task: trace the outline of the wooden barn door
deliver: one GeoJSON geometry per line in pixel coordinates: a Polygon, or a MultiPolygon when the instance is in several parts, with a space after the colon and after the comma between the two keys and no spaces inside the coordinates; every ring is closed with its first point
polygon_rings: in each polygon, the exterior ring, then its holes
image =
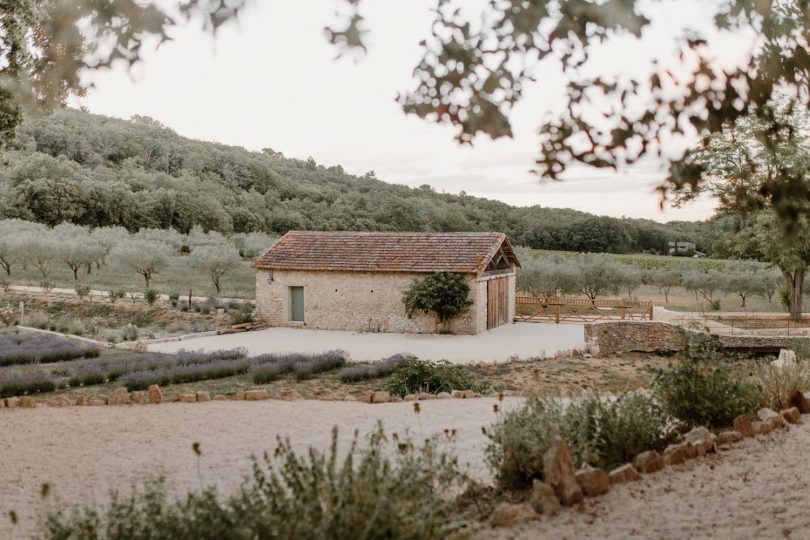
{"type": "Polygon", "coordinates": [[[509,306],[508,281],[507,277],[488,280],[487,285],[487,329],[491,329],[508,322],[509,306]]]}

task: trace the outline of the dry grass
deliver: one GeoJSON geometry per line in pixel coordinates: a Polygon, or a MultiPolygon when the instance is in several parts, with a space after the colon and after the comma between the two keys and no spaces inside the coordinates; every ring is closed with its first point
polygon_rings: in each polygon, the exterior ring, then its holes
{"type": "MultiPolygon", "coordinates": [[[[494,392],[508,392],[514,395],[534,395],[583,394],[589,390],[598,389],[604,393],[618,392],[622,390],[649,387],[651,380],[649,368],[665,366],[669,358],[651,355],[634,354],[607,358],[586,358],[582,356],[561,356],[542,360],[516,361],[508,363],[468,366],[475,376],[489,382],[494,392]]],[[[249,374],[188,384],[173,385],[163,388],[164,397],[171,399],[182,393],[201,391],[208,391],[211,395],[218,394],[232,395],[241,390],[260,388],[266,389],[273,399],[285,400],[302,399],[325,400],[341,400],[348,395],[355,395],[382,388],[385,379],[381,379],[352,383],[343,383],[334,371],[306,381],[297,381],[292,376],[264,385],[254,385],[249,374]]],[[[74,389],[67,389],[37,396],[37,400],[46,403],[54,403],[64,397],[74,400],[81,394],[90,399],[103,399],[120,385],[113,383],[74,389]]]]}

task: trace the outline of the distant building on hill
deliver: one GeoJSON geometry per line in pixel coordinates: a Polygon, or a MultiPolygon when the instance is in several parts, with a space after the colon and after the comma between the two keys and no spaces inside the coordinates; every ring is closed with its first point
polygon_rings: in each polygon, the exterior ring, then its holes
{"type": "Polygon", "coordinates": [[[415,280],[436,272],[449,272],[463,275],[470,286],[471,308],[450,322],[450,331],[459,334],[476,334],[512,321],[515,314],[515,289],[516,269],[520,264],[506,236],[500,233],[398,233],[293,231],[288,233],[256,262],[256,307],[258,319],[272,326],[300,326],[306,328],[371,332],[428,333],[436,331],[435,320],[429,315],[407,316],[402,293],[415,280]]]}

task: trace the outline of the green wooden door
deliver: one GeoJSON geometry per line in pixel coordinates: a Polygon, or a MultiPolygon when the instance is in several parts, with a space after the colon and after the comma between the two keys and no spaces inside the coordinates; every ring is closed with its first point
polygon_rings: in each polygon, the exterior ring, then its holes
{"type": "Polygon", "coordinates": [[[290,287],[291,303],[291,321],[304,322],[304,287],[290,287]]]}

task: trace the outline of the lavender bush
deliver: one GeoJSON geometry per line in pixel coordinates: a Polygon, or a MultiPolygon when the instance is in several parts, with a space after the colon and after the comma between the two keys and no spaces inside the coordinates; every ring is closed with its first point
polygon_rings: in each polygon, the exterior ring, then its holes
{"type": "Polygon", "coordinates": [[[335,370],[345,365],[346,361],[346,352],[338,350],[334,350],[312,355],[300,354],[296,353],[290,354],[272,354],[264,355],[254,358],[255,362],[249,370],[253,377],[254,384],[262,384],[276,380],[286,374],[293,372],[298,380],[305,380],[316,374],[335,370]]]}
{"type": "Polygon", "coordinates": [[[42,372],[15,372],[9,371],[5,373],[0,372],[0,397],[5,397],[55,391],[58,386],[53,377],[46,373],[42,372]]]}
{"type": "Polygon", "coordinates": [[[342,382],[349,383],[357,382],[386,377],[390,375],[404,360],[411,358],[415,358],[412,354],[406,353],[397,353],[382,361],[370,364],[357,365],[344,368],[340,371],[339,376],[342,382]]]}
{"type": "Polygon", "coordinates": [[[12,332],[0,333],[0,367],[23,364],[63,362],[80,358],[94,358],[99,356],[100,350],[97,346],[47,334],[31,334],[12,332]]]}

